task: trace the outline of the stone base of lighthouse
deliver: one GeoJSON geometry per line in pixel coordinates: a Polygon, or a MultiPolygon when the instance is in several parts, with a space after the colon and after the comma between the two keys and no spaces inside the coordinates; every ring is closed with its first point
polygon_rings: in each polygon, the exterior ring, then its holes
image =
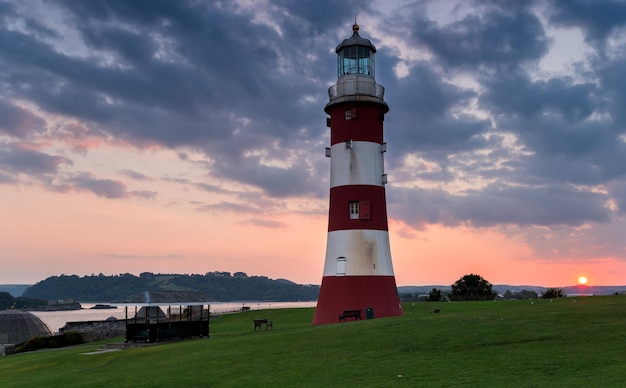
{"type": "Polygon", "coordinates": [[[403,315],[394,276],[325,276],[322,280],[319,297],[312,324],[317,325],[335,323],[339,323],[339,316],[346,310],[361,310],[361,318],[366,320],[366,310],[371,308],[375,318],[403,315]]]}

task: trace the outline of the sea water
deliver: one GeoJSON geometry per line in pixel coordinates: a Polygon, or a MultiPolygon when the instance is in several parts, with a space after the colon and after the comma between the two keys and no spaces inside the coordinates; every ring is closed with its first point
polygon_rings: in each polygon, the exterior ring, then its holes
{"type": "MultiPolygon", "coordinates": [[[[109,309],[91,309],[96,303],[81,302],[82,310],[52,311],[33,311],[33,313],[43,321],[54,333],[58,333],[61,328],[68,322],[100,321],[105,320],[111,317],[119,319],[126,319],[125,307],[120,307],[109,309]]],[[[209,305],[211,314],[218,314],[241,311],[243,307],[248,307],[251,311],[258,310],[284,308],[299,308],[316,307],[316,301],[302,302],[251,302],[213,302],[209,305]]],[[[134,313],[134,309],[128,308],[129,319],[134,313]]],[[[108,304],[101,302],[97,304],[108,304]]]]}

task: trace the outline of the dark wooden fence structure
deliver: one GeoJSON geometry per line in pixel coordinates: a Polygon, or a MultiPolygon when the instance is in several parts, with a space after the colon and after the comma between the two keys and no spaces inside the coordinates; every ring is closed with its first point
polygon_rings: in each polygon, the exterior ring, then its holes
{"type": "Polygon", "coordinates": [[[210,303],[205,301],[199,301],[195,298],[184,301],[185,295],[166,293],[146,293],[143,301],[117,303],[113,305],[125,307],[125,341],[139,341],[152,343],[175,338],[194,338],[209,337],[210,303]]]}

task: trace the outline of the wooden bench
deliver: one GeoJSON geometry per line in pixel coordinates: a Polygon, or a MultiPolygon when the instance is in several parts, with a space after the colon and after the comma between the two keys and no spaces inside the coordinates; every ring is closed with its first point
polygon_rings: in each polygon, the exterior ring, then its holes
{"type": "Polygon", "coordinates": [[[149,342],[148,339],[148,332],[146,331],[138,331],[136,332],[131,334],[127,334],[125,341],[126,342],[130,341],[131,340],[134,342],[139,341],[137,340],[144,342],[149,342]]]}
{"type": "Polygon", "coordinates": [[[347,318],[354,318],[354,320],[359,319],[360,321],[361,317],[361,310],[346,310],[341,314],[339,316],[339,321],[343,321],[347,318]]]}
{"type": "Polygon", "coordinates": [[[273,331],[273,322],[266,319],[254,319],[254,330],[256,331],[257,326],[261,331],[262,325],[265,325],[265,328],[267,331],[268,327],[271,327],[273,331]]]}

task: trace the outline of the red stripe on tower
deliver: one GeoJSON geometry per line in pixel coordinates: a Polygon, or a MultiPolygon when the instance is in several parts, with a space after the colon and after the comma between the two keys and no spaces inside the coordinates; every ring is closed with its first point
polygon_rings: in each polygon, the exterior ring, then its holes
{"type": "Polygon", "coordinates": [[[336,49],[338,56],[338,82],[329,88],[329,101],[324,110],[330,117],[327,121],[331,129],[331,146],[326,153],[331,159],[329,218],[326,256],[320,293],[312,324],[315,325],[342,322],[344,312],[359,310],[361,318],[376,318],[402,315],[391,259],[388,228],[385,191],[384,154],[387,145],[383,142],[383,126],[384,116],[389,109],[384,99],[384,88],[376,83],[374,75],[374,56],[376,49],[369,40],[358,36],[358,25],[354,24],[352,37],[343,41],[336,49]]]}

